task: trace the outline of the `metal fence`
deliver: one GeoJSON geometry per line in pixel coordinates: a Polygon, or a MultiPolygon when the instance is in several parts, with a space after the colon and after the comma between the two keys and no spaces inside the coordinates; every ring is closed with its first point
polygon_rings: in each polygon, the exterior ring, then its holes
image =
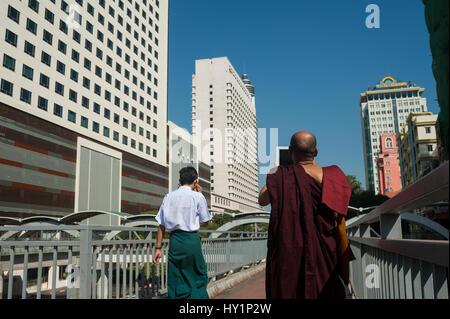
{"type": "MultiPolygon", "coordinates": [[[[448,203],[448,185],[449,171],[447,162],[395,196],[367,214],[355,217],[347,222],[347,228],[350,244],[356,258],[350,265],[350,278],[352,286],[357,298],[372,299],[448,299],[449,240],[418,240],[402,238],[402,214],[413,211],[443,201],[448,203]],[[376,234],[371,227],[375,224],[379,226],[380,234],[376,234]]],[[[429,221],[421,226],[426,226],[433,222],[429,221]]]]}
{"type": "MultiPolygon", "coordinates": [[[[162,257],[160,263],[155,266],[152,261],[156,243],[155,234],[158,229],[145,227],[127,227],[123,226],[111,227],[85,226],[0,226],[0,234],[10,233],[9,238],[0,241],[0,298],[73,298],[77,299],[130,298],[154,298],[167,293],[167,260],[169,245],[169,239],[163,239],[162,257]],[[113,232],[115,236],[111,239],[107,236],[113,232]],[[42,281],[47,277],[47,282],[42,281]]],[[[222,232],[222,238],[202,238],[202,248],[208,271],[208,277],[212,279],[229,272],[260,261],[266,257],[266,233],[231,232],[222,232]]],[[[208,236],[215,231],[204,231],[208,236]]]]}

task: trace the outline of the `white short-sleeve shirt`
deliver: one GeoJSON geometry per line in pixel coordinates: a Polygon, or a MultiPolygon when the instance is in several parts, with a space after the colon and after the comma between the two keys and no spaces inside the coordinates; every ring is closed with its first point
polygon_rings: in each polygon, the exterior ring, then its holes
{"type": "Polygon", "coordinates": [[[200,224],[211,220],[211,219],[206,200],[203,194],[193,191],[189,186],[181,186],[180,188],[168,194],[164,197],[163,202],[156,217],[156,221],[163,226],[169,231],[181,230],[189,232],[198,231],[200,227],[200,224]]]}

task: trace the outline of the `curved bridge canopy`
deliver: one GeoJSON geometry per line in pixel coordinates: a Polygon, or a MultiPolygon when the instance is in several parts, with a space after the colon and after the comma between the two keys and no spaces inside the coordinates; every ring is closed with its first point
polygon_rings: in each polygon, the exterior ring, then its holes
{"type": "Polygon", "coordinates": [[[223,225],[216,230],[219,233],[212,233],[209,238],[217,238],[221,235],[220,232],[223,231],[229,231],[237,227],[250,224],[261,223],[269,224],[270,216],[270,212],[260,211],[256,212],[244,213],[236,214],[232,214],[226,213],[233,216],[235,218],[231,221],[223,225]]]}

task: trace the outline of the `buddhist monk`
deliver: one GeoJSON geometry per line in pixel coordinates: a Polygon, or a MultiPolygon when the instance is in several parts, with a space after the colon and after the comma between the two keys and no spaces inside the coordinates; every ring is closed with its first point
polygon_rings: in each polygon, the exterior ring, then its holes
{"type": "Polygon", "coordinates": [[[292,136],[289,149],[289,154],[294,165],[280,166],[267,175],[267,182],[261,191],[259,197],[259,205],[264,206],[271,204],[271,214],[268,233],[268,246],[266,272],[266,295],[268,299],[344,299],[346,295],[344,284],[349,284],[349,261],[355,259],[349,247],[345,229],[345,221],[351,190],[344,174],[338,166],[320,167],[315,161],[318,151],[315,135],[302,130],[292,136]]]}

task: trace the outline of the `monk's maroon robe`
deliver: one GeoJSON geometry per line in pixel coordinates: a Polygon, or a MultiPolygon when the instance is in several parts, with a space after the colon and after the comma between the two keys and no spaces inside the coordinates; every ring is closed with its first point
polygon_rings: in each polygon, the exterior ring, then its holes
{"type": "Polygon", "coordinates": [[[267,186],[271,201],[271,214],[268,235],[268,247],[266,275],[266,294],[269,299],[279,298],[294,299],[338,299],[345,298],[345,289],[339,277],[343,271],[339,266],[337,246],[337,236],[336,215],[346,216],[351,190],[344,174],[337,166],[324,167],[322,184],[307,174],[301,165],[291,165],[286,167],[280,166],[276,172],[267,176],[267,186]]]}

